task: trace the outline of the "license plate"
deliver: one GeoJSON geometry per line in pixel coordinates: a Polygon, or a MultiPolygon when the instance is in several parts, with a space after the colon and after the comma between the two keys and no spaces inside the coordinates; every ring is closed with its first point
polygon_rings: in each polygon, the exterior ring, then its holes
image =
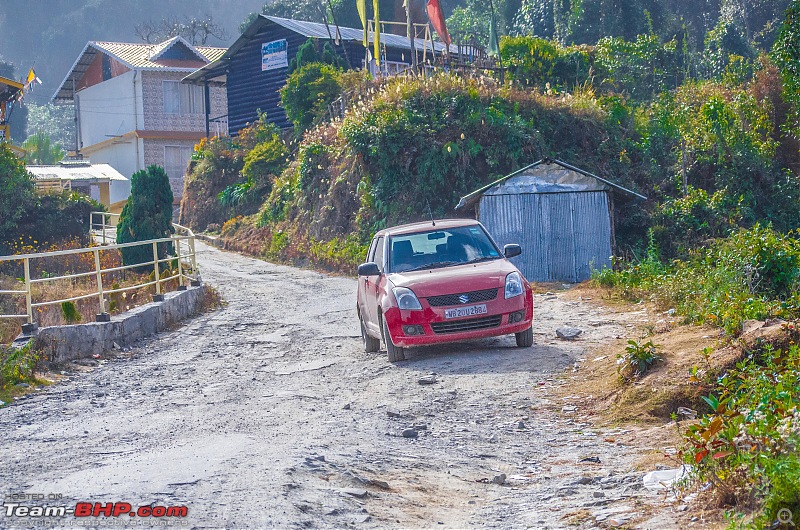
{"type": "Polygon", "coordinates": [[[465,317],[483,314],[487,314],[487,308],[486,304],[480,304],[467,307],[456,308],[452,309],[445,310],[445,318],[448,319],[465,317]]]}

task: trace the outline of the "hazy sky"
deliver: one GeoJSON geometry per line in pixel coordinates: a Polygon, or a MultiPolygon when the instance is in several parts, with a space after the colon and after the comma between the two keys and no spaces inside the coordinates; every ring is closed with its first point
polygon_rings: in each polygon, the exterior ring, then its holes
{"type": "Polygon", "coordinates": [[[265,0],[0,0],[0,57],[15,64],[17,78],[24,75],[33,64],[43,84],[30,95],[35,103],[45,103],[49,100],[88,41],[93,40],[140,42],[135,33],[136,24],[149,20],[157,22],[166,17],[202,17],[209,15],[228,32],[229,37],[225,42],[209,41],[208,45],[227,46],[239,36],[238,27],[248,14],[260,10],[265,0]]]}

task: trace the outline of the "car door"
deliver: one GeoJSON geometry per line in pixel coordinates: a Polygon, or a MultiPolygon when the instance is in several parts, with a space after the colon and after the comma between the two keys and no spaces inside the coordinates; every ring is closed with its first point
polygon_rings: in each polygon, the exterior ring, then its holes
{"type": "MultiPolygon", "coordinates": [[[[381,282],[384,278],[385,274],[380,274],[375,276],[367,276],[363,278],[364,298],[366,309],[366,316],[365,323],[368,328],[376,334],[380,334],[380,324],[378,318],[378,302],[381,282]]],[[[376,239],[371,256],[369,256],[369,260],[376,263],[381,273],[384,271],[384,242],[385,238],[382,236],[376,239]]]]}
{"type": "MultiPolygon", "coordinates": [[[[358,285],[357,302],[359,314],[365,325],[369,322],[369,317],[366,291],[367,293],[368,278],[363,276],[359,275],[358,280],[358,285]]],[[[372,240],[372,241],[369,247],[366,259],[366,263],[373,261],[375,249],[377,241],[377,237],[372,240]]]]}

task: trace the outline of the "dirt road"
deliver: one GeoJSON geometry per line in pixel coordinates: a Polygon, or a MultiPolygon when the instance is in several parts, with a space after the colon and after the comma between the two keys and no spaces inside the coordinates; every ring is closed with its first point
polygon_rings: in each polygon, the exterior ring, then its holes
{"type": "MultiPolygon", "coordinates": [[[[581,404],[553,397],[560,375],[585,358],[588,350],[622,333],[625,324],[581,302],[567,302],[559,295],[536,295],[535,346],[524,350],[514,347],[514,336],[419,350],[412,359],[392,366],[384,353],[366,355],[362,348],[354,312],[356,280],[285,267],[200,246],[203,280],[217,287],[230,305],[189,321],[186,326],[139,343],[84,371],[67,371],[67,379],[0,411],[0,481],[6,494],[30,493],[61,494],[66,502],[127,502],[133,505],[188,506],[187,525],[192,528],[437,527],[560,528],[574,523],[583,528],[625,522],[651,498],[641,487],[641,474],[630,470],[636,454],[623,444],[603,441],[619,432],[596,430],[582,421],[581,404]],[[573,324],[586,330],[579,343],[556,340],[555,327],[573,324]],[[417,381],[433,373],[436,383],[423,385],[417,381]],[[417,438],[402,437],[404,429],[415,429],[417,438]]],[[[0,527],[30,527],[30,520],[1,516],[0,527]]],[[[78,525],[68,517],[59,523],[65,528],[78,525]]]]}

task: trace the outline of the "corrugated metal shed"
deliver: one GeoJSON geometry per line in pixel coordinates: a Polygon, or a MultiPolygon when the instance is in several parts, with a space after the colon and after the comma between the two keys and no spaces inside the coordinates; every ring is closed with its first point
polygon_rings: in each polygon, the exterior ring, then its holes
{"type": "Polygon", "coordinates": [[[643,196],[563,162],[546,159],[528,166],[462,198],[456,209],[475,207],[477,216],[501,246],[510,243],[519,243],[522,247],[522,254],[512,260],[529,281],[558,281],[579,282],[590,278],[592,269],[610,267],[613,242],[613,219],[612,192],[619,192],[643,199],[643,196]]]}

